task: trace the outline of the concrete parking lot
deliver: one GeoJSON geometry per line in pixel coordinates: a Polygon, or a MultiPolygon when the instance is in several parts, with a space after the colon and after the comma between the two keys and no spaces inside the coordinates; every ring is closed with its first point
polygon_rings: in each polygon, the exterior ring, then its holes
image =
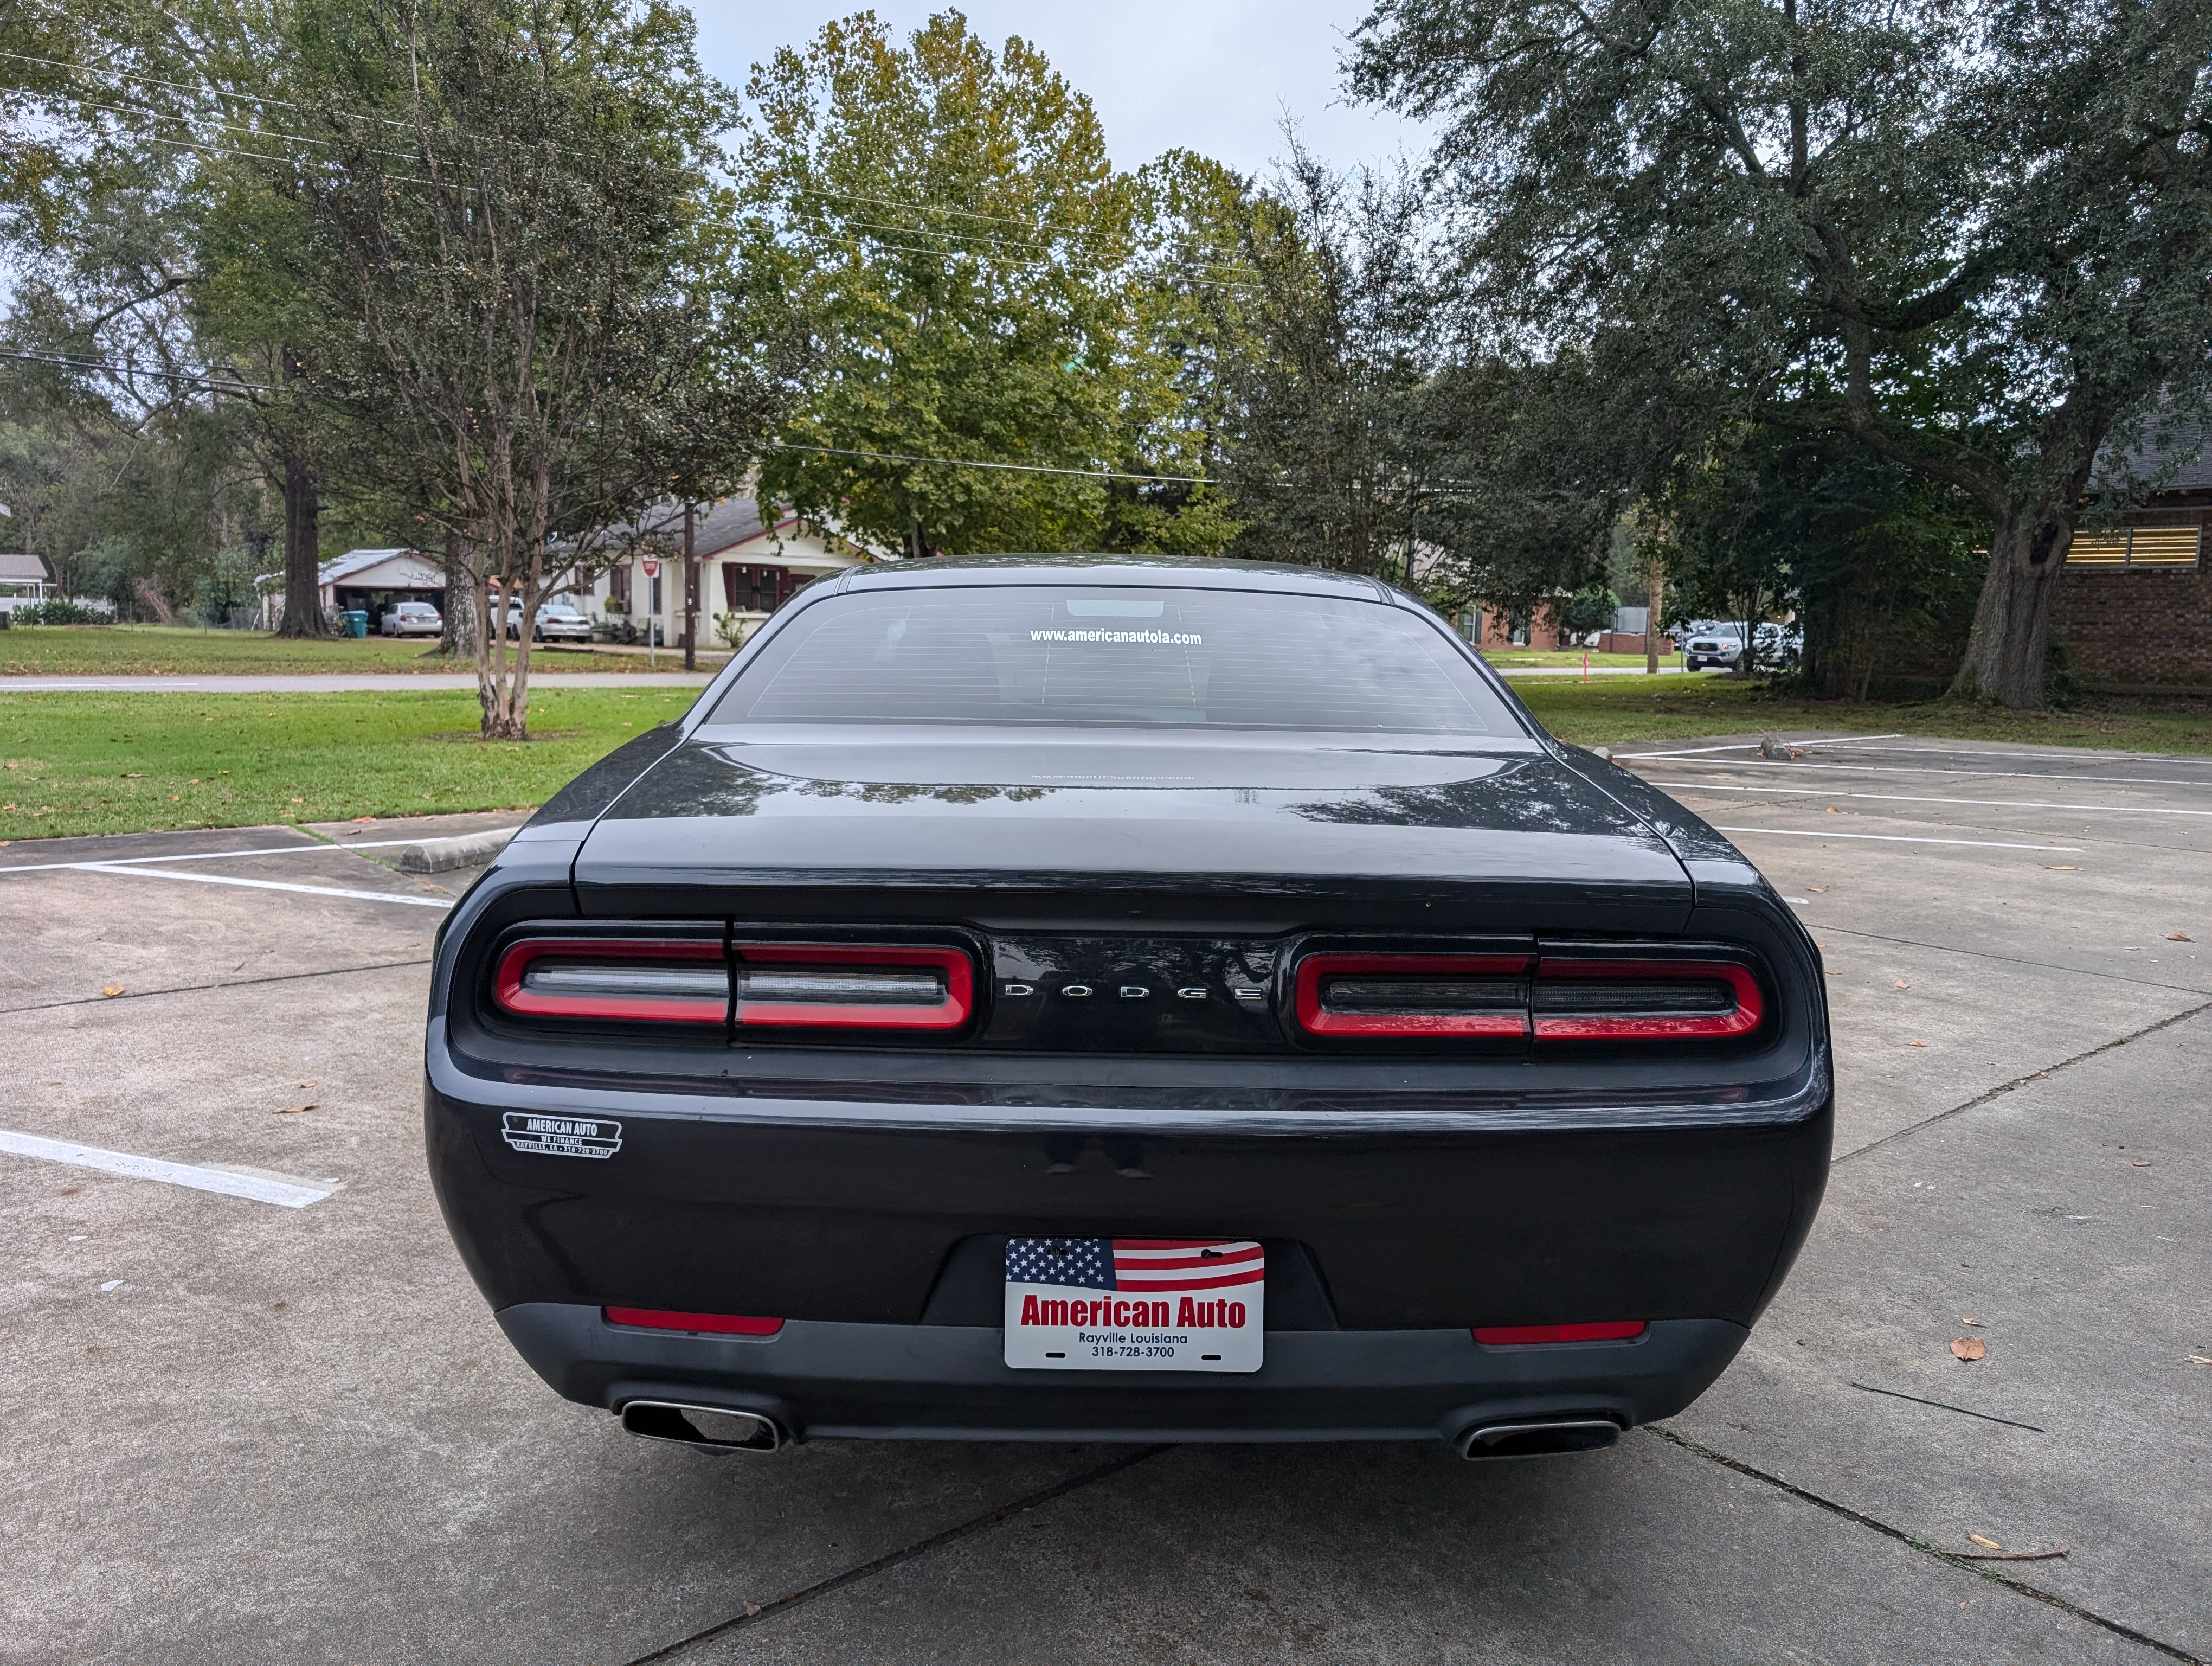
{"type": "Polygon", "coordinates": [[[623,1436],[607,1415],[559,1402],[514,1358],[461,1269],[433,1206],[419,1148],[420,1028],[431,932],[469,873],[409,879],[380,862],[416,824],[44,842],[0,848],[0,1659],[43,1663],[840,1661],[2158,1662],[2212,1656],[2212,762],[1870,738],[1799,739],[1795,758],[1727,738],[1621,748],[1622,760],[1726,830],[1797,906],[1825,951],[1838,1034],[1839,1134],[1826,1207],[1792,1279],[1732,1370],[1683,1415],[1595,1456],[1483,1466],[1434,1449],[811,1444],[766,1458],[714,1459],[623,1436]],[[155,1160],[130,1174],[71,1146],[155,1160]]]}

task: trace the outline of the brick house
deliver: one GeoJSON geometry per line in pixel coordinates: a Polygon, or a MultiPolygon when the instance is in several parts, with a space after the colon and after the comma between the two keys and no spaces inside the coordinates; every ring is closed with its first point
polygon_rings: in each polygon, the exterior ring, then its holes
{"type": "Polygon", "coordinates": [[[2129,473],[2162,481],[2160,489],[2115,532],[2076,533],[2060,576],[2052,613],[2078,672],[2090,685],[2123,690],[2186,690],[2212,691],[2212,580],[2203,560],[2206,526],[2212,522],[2212,435],[2194,421],[2172,424],[2123,461],[2129,473]]]}

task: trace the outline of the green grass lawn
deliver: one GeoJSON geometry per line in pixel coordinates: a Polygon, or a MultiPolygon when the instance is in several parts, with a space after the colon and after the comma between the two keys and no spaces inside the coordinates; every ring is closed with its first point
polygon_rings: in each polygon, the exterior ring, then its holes
{"type": "MultiPolygon", "coordinates": [[[[0,839],[532,807],[612,746],[689,708],[692,690],[621,687],[538,690],[532,698],[531,726],[542,738],[520,745],[477,741],[477,708],[472,692],[410,690],[276,696],[0,691],[0,839]]],[[[1830,729],[2212,755],[2212,701],[2101,700],[2068,712],[2018,713],[1938,702],[1854,706],[1775,696],[1722,678],[1612,678],[1597,683],[1526,681],[1516,690],[1545,724],[1563,738],[1589,745],[1779,730],[1830,729]]]]}
{"type": "MultiPolygon", "coordinates": [[[[426,639],[367,638],[302,641],[253,632],[144,625],[20,627],[0,632],[0,676],[55,676],[472,673],[474,662],[441,658],[426,639]]],[[[641,672],[648,669],[648,655],[536,644],[532,650],[532,669],[549,672],[641,672]]],[[[659,653],[658,670],[681,669],[679,647],[659,653]]],[[[718,667],[727,656],[719,652],[699,655],[702,668],[718,667]]]]}
{"type": "Polygon", "coordinates": [[[479,710],[471,691],[389,691],[270,696],[0,691],[0,839],[299,822],[533,806],[616,745],[689,708],[694,690],[620,687],[538,690],[531,697],[531,727],[545,738],[522,744],[485,744],[474,739],[479,710]]]}
{"type": "Polygon", "coordinates": [[[2135,751],[2212,754],[2212,699],[2099,698],[2067,710],[2027,712],[1940,701],[1903,703],[1822,702],[1782,695],[1720,677],[1668,677],[1657,678],[1610,678],[1585,685],[1571,679],[1528,679],[1515,684],[1514,691],[1552,732],[1565,739],[1587,745],[1787,730],[1826,729],[2135,751]]]}

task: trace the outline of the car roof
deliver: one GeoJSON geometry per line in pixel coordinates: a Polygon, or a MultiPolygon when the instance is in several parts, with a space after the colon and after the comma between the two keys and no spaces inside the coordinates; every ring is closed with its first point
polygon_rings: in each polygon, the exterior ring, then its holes
{"type": "Polygon", "coordinates": [[[911,558],[848,569],[840,590],[1021,585],[1063,585],[1072,581],[1105,586],[1248,590],[1336,596],[1373,602],[1395,600],[1395,593],[1381,583],[1363,576],[1297,565],[1227,558],[1201,558],[1104,553],[1097,554],[1024,554],[982,556],[911,558]]]}

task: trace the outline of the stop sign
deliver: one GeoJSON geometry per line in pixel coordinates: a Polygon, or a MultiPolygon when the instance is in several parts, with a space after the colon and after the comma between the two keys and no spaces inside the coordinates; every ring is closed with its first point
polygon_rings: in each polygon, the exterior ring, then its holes
{"type": "Polygon", "coordinates": [[[649,578],[658,577],[660,563],[657,559],[648,557],[642,560],[641,564],[645,575],[649,578]]]}

